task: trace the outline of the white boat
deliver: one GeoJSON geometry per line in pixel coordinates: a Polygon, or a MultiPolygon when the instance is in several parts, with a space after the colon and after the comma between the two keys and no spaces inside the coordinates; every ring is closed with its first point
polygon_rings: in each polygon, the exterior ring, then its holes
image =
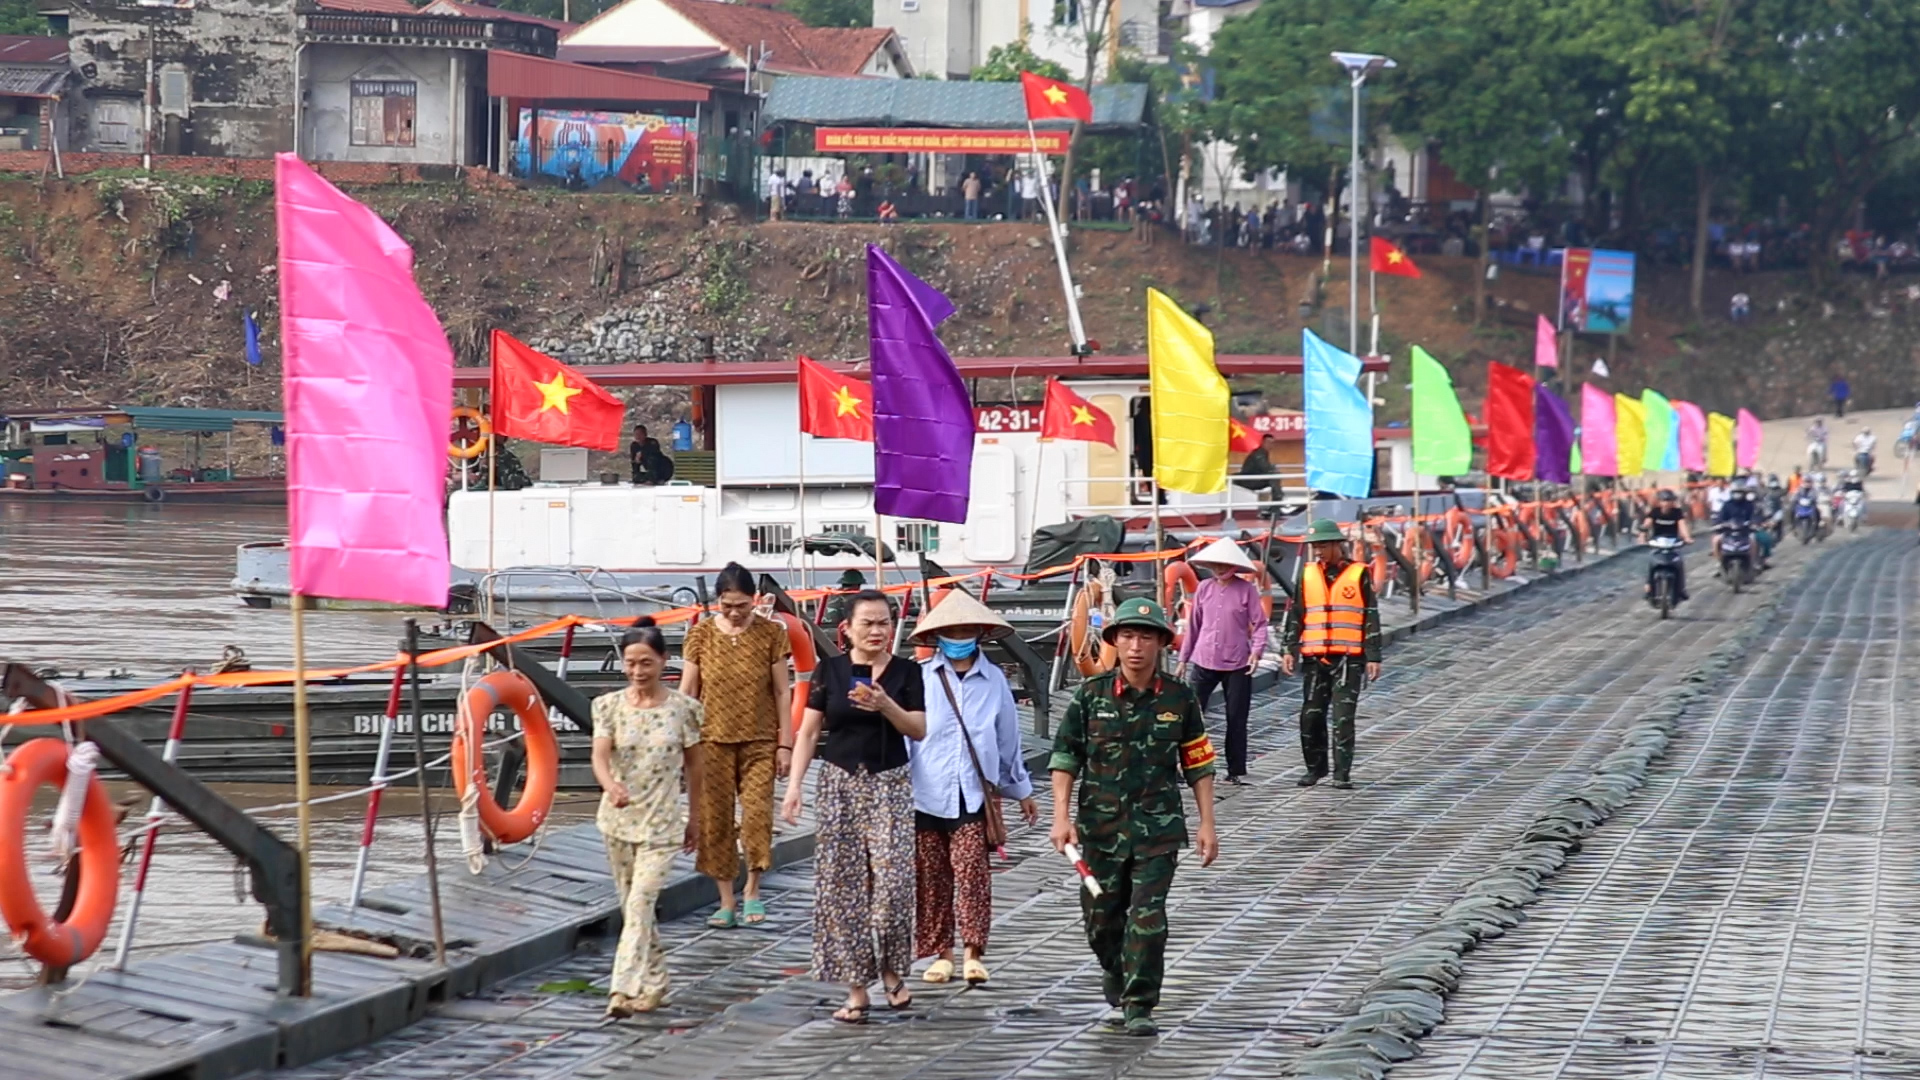
{"type": "MultiPolygon", "coordinates": [[[[711,448],[711,481],[635,486],[622,476],[587,476],[585,451],[544,450],[534,485],[517,490],[456,489],[447,508],[455,587],[517,600],[567,602],[687,602],[689,580],[735,562],[790,586],[832,582],[844,568],[872,572],[871,539],[878,529],[901,574],[912,578],[922,555],[950,572],[1022,566],[1036,529],[1101,514],[1121,519],[1137,547],[1154,540],[1156,494],[1143,452],[1150,436],[1145,356],[1097,356],[1076,359],[989,358],[956,361],[975,392],[977,428],[968,521],[962,524],[875,517],[872,445],[800,433],[795,365],[772,363],[673,363],[595,366],[586,371],[601,386],[689,386],[703,446],[711,448]],[[1011,399],[1016,377],[1035,389],[1044,377],[1058,377],[1114,420],[1117,446],[1040,438],[1040,404],[1011,399]]],[[[1223,493],[1205,496],[1165,493],[1157,526],[1179,534],[1218,528],[1230,519],[1247,528],[1266,527],[1259,513],[1274,504],[1267,491],[1231,483],[1223,493]]],[[[234,589],[253,604],[285,602],[284,545],[244,545],[234,589]]],[[[1272,480],[1300,492],[1304,423],[1296,411],[1249,417],[1252,426],[1277,439],[1272,480]]],[[[1222,356],[1215,362],[1226,376],[1298,374],[1300,357],[1222,356]]],[[[487,368],[460,368],[457,387],[485,387],[487,368]]],[[[706,456],[697,451],[680,457],[682,476],[706,456]]],[[[1385,360],[1369,360],[1369,370],[1385,370],[1385,360]]]]}

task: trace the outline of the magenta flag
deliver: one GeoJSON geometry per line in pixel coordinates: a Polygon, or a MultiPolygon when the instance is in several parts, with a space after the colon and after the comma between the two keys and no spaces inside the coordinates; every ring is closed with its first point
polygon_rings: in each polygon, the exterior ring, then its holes
{"type": "Polygon", "coordinates": [[[1680,466],[1684,470],[1691,472],[1705,472],[1707,468],[1707,444],[1708,422],[1704,411],[1698,406],[1689,402],[1676,400],[1671,402],[1677,418],[1680,466]]]}
{"type": "Polygon", "coordinates": [[[1619,476],[1616,436],[1616,409],[1613,395],[1590,384],[1583,382],[1580,445],[1583,472],[1588,475],[1601,476],[1619,476]]]}
{"type": "Polygon", "coordinates": [[[1575,438],[1575,426],[1567,404],[1544,383],[1535,383],[1534,390],[1535,473],[1538,479],[1551,483],[1571,483],[1570,460],[1575,438]]]}
{"type": "Polygon", "coordinates": [[[448,431],[451,417],[453,356],[440,324],[413,281],[411,249],[372,210],[348,197],[291,153],[276,154],[276,199],[288,476],[291,589],[298,594],[443,608],[448,596],[450,572],[444,510],[448,431]]]}
{"type": "Polygon", "coordinates": [[[1756,416],[1743,407],[1736,413],[1736,466],[1742,469],[1756,469],[1759,465],[1762,442],[1762,427],[1756,416]]]}
{"type": "Polygon", "coordinates": [[[869,328],[875,447],[875,508],[879,514],[964,524],[969,513],[975,423],[971,395],[934,328],[955,310],[945,296],[895,262],[880,247],[868,245],[869,328]]]}
{"type": "Polygon", "coordinates": [[[1557,335],[1552,323],[1543,315],[1537,315],[1536,331],[1535,366],[1556,369],[1559,365],[1557,335]]]}

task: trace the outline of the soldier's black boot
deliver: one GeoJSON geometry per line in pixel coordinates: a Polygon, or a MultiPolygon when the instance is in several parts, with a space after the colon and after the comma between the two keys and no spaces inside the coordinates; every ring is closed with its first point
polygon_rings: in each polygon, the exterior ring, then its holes
{"type": "Polygon", "coordinates": [[[1308,772],[1298,779],[1297,786],[1304,788],[1315,786],[1322,778],[1323,774],[1312,772],[1308,772]]]}
{"type": "Polygon", "coordinates": [[[1338,790],[1348,790],[1352,789],[1353,785],[1350,779],[1345,776],[1335,776],[1331,782],[1331,787],[1338,790]]]}
{"type": "Polygon", "coordinates": [[[1157,1035],[1159,1030],[1157,1024],[1148,1012],[1134,1012],[1130,1011],[1127,1015],[1125,1021],[1125,1029],[1128,1035],[1148,1037],[1157,1035]]]}

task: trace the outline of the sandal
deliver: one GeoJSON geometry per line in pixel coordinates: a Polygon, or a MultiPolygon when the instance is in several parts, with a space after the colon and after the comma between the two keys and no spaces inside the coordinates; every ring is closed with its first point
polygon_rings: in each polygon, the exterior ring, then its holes
{"type": "Polygon", "coordinates": [[[765,903],[761,898],[746,898],[742,905],[743,922],[748,925],[757,925],[765,923],[767,919],[767,911],[765,903]]]}
{"type": "Polygon", "coordinates": [[[970,985],[979,985],[987,982],[990,976],[988,970],[980,960],[969,958],[964,962],[964,979],[970,985]]]}
{"type": "Polygon", "coordinates": [[[871,1004],[858,1006],[850,1005],[844,1005],[832,1014],[832,1019],[838,1022],[853,1025],[862,1025],[867,1023],[871,1008],[871,1004]]]}
{"type": "Polygon", "coordinates": [[[912,1007],[913,999],[904,979],[900,979],[891,985],[883,984],[883,990],[890,1008],[897,1011],[912,1007]],[[898,995],[905,995],[903,1000],[898,995]]]}
{"type": "Polygon", "coordinates": [[[934,961],[923,973],[923,982],[935,985],[945,984],[951,981],[953,974],[954,964],[951,958],[942,958],[934,961]]]}
{"type": "Polygon", "coordinates": [[[708,918],[707,925],[712,928],[721,929],[731,929],[737,926],[737,916],[734,909],[723,908],[718,910],[708,918]]]}
{"type": "Polygon", "coordinates": [[[611,994],[604,1014],[607,1018],[617,1020],[630,1018],[634,1013],[633,1000],[622,994],[611,994]]]}

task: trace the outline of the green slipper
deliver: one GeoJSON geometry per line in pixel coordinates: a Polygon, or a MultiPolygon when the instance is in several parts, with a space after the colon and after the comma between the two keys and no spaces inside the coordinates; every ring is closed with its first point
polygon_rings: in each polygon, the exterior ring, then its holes
{"type": "Polygon", "coordinates": [[[744,922],[749,925],[756,925],[764,923],[767,918],[767,909],[764,901],[759,898],[748,898],[743,901],[742,909],[744,922]]]}
{"type": "Polygon", "coordinates": [[[716,911],[706,922],[709,927],[721,929],[731,929],[736,927],[737,916],[735,910],[722,908],[716,911]]]}

